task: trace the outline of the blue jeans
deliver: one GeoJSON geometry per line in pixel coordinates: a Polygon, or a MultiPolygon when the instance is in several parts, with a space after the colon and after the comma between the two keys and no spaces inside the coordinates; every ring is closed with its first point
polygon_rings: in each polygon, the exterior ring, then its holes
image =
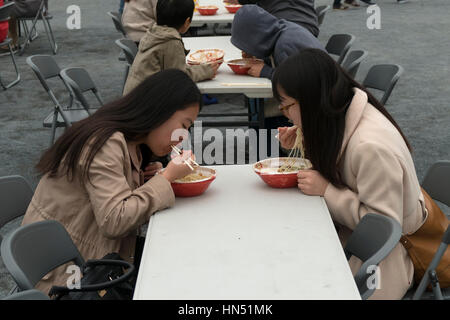
{"type": "Polygon", "coordinates": [[[123,13],[124,5],[124,0],[120,0],[119,11],[120,15],[121,14],[123,13]]]}

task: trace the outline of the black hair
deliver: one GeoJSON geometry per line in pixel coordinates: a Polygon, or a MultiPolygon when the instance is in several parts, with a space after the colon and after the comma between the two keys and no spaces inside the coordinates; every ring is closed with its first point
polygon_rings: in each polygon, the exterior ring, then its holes
{"type": "Polygon", "coordinates": [[[368,97],[368,102],[381,112],[397,129],[402,136],[410,152],[411,146],[398,125],[381,103],[359,83],[354,80],[351,76],[324,51],[317,49],[305,49],[287,58],[281,65],[276,68],[272,81],[274,97],[279,101],[281,100],[278,85],[282,88],[287,95],[298,101],[301,108],[301,123],[304,140],[305,155],[311,162],[315,170],[319,171],[327,180],[337,187],[344,186],[337,168],[337,163],[343,141],[345,126],[345,116],[354,95],[354,87],[364,90],[368,97]]]}
{"type": "Polygon", "coordinates": [[[156,10],[157,24],[162,26],[166,26],[178,29],[185,23],[186,19],[190,18],[192,22],[195,5],[193,0],[158,0],[156,10]]]}

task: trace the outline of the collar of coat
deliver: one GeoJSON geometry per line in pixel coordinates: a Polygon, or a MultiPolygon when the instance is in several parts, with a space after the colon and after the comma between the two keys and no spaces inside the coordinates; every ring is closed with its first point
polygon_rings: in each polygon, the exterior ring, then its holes
{"type": "Polygon", "coordinates": [[[350,139],[354,133],[362,117],[368,102],[368,97],[366,93],[362,90],[358,88],[353,88],[355,93],[353,98],[347,111],[345,119],[345,127],[343,140],[340,152],[338,159],[339,160],[343,154],[347,146],[350,139]]]}
{"type": "MultiPolygon", "coordinates": [[[[145,35],[142,39],[139,48],[140,51],[144,52],[159,44],[172,40],[178,40],[182,42],[184,48],[184,43],[183,43],[181,34],[174,28],[166,26],[160,26],[155,23],[148,29],[145,35]]],[[[186,56],[189,52],[189,50],[184,49],[186,56]]]]}

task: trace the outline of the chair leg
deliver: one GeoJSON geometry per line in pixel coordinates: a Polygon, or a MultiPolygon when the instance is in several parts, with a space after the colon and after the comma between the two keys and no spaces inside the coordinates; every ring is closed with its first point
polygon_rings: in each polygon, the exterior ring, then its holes
{"type": "Polygon", "coordinates": [[[50,148],[53,145],[56,133],[56,125],[59,111],[55,108],[53,115],[52,130],[50,140],[50,148]]]}
{"type": "Polygon", "coordinates": [[[0,77],[0,84],[3,88],[5,90],[10,88],[18,83],[19,83],[20,79],[21,79],[16,62],[14,57],[14,53],[12,49],[10,42],[8,45],[11,58],[15,69],[16,75],[17,76],[15,80],[5,86],[2,81],[0,77]]]}
{"type": "Polygon", "coordinates": [[[42,19],[47,37],[49,41],[52,48],[53,54],[56,55],[57,53],[58,47],[55,40],[54,36],[49,20],[44,17],[46,16],[42,16],[42,19]]]}
{"type": "Polygon", "coordinates": [[[32,24],[31,30],[29,29],[27,24],[25,20],[22,20],[24,28],[25,38],[24,44],[22,46],[20,50],[19,55],[22,56],[26,47],[37,37],[37,32],[36,25],[38,17],[36,16],[32,24]],[[36,35],[33,39],[33,32],[35,32],[36,35]]]}

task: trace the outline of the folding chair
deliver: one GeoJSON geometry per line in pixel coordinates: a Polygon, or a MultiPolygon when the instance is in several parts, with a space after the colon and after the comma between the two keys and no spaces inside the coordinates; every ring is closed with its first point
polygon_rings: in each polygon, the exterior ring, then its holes
{"type": "Polygon", "coordinates": [[[377,89],[384,93],[380,100],[380,104],[385,105],[393,90],[404,69],[400,65],[394,64],[379,64],[371,67],[368,72],[363,82],[363,86],[367,88],[377,89]]]}
{"type": "Polygon", "coordinates": [[[115,12],[109,11],[111,12],[107,12],[107,13],[112,19],[116,30],[121,33],[125,37],[127,36],[126,32],[121,21],[121,15],[119,12],[115,12]]]}
{"type": "Polygon", "coordinates": [[[103,101],[99,94],[98,90],[95,84],[86,70],[82,68],[77,67],[75,68],[66,68],[61,70],[60,74],[69,87],[72,91],[77,99],[86,110],[86,111],[90,113],[90,110],[93,110],[83,94],[86,92],[91,91],[95,96],[100,106],[103,106],[103,101]]]}
{"type": "Polygon", "coordinates": [[[50,22],[54,17],[48,13],[48,0],[42,0],[41,4],[35,17],[17,17],[18,22],[22,24],[25,35],[25,40],[20,50],[19,55],[23,54],[26,47],[32,42],[35,37],[33,37],[33,32],[37,33],[36,28],[37,21],[39,20],[43,22],[44,27],[46,34],[51,46],[53,54],[56,54],[58,49],[53,33],[50,22]],[[31,28],[32,29],[28,28],[27,21],[31,21],[31,28]]]}
{"type": "Polygon", "coordinates": [[[353,79],[356,75],[360,65],[363,60],[367,57],[368,53],[367,51],[363,50],[355,50],[349,52],[346,58],[343,62],[342,64],[342,68],[346,70],[353,79]]]}
{"type": "MultiPolygon", "coordinates": [[[[24,215],[33,196],[34,192],[29,183],[22,176],[16,175],[0,177],[0,228],[17,218],[24,215]]],[[[0,241],[2,240],[0,236],[0,241]]]]}
{"type": "Polygon", "coordinates": [[[330,5],[324,5],[320,6],[317,6],[319,7],[315,8],[317,14],[318,22],[319,26],[321,26],[323,22],[326,12],[331,9],[330,5]]]}
{"type": "Polygon", "coordinates": [[[399,242],[402,232],[401,224],[393,218],[379,214],[368,213],[360,221],[349,238],[344,249],[347,259],[350,259],[351,256],[355,256],[364,262],[354,277],[362,299],[368,299],[374,293],[375,289],[368,286],[369,278],[374,276],[369,272],[369,266],[378,266],[381,261],[386,258],[399,242]]]}
{"type": "Polygon", "coordinates": [[[26,61],[27,63],[35,73],[41,84],[48,94],[54,105],[53,111],[44,119],[43,126],[46,127],[52,128],[52,131],[50,139],[50,146],[53,144],[56,132],[56,128],[61,127],[69,128],[74,122],[79,121],[89,116],[92,111],[86,109],[72,108],[74,97],[74,95],[69,87],[63,79],[60,74],[61,69],[60,68],[52,57],[48,55],[35,55],[27,58],[26,61]],[[59,78],[67,89],[69,93],[69,98],[70,100],[68,106],[64,107],[60,104],[54,93],[47,82],[48,79],[59,78]]]}
{"type": "MultiPolygon", "coordinates": [[[[18,83],[19,83],[20,79],[21,79],[16,62],[14,57],[14,53],[12,49],[11,44],[12,39],[11,39],[7,37],[4,41],[0,43],[0,47],[7,46],[8,46],[9,50],[9,56],[10,54],[15,69],[16,75],[16,79],[11,82],[8,84],[4,84],[2,80],[0,74],[0,86],[5,90],[10,88],[18,83]]],[[[0,7],[0,22],[2,22],[9,21],[10,17],[10,14],[14,5],[14,1],[10,3],[4,4],[4,5],[0,7]]]]}
{"type": "Polygon", "coordinates": [[[40,291],[35,289],[30,289],[32,290],[27,290],[10,295],[2,299],[3,300],[51,300],[49,296],[40,291]]]}
{"type": "Polygon", "coordinates": [[[344,59],[346,55],[356,38],[353,35],[349,34],[336,34],[331,36],[327,43],[325,48],[328,53],[331,54],[338,56],[337,61],[338,64],[342,64],[342,62],[344,59]]]}
{"type": "Polygon", "coordinates": [[[47,220],[24,225],[9,233],[4,239],[1,245],[1,253],[5,266],[19,287],[20,291],[34,289],[35,285],[48,273],[58,267],[72,261],[81,268],[84,263],[84,260],[63,225],[54,220],[47,220]]]}
{"type": "Polygon", "coordinates": [[[138,51],[138,47],[134,41],[130,39],[123,38],[115,41],[115,42],[122,50],[125,56],[126,62],[122,92],[128,77],[129,69],[133,63],[133,62],[138,51]]]}

